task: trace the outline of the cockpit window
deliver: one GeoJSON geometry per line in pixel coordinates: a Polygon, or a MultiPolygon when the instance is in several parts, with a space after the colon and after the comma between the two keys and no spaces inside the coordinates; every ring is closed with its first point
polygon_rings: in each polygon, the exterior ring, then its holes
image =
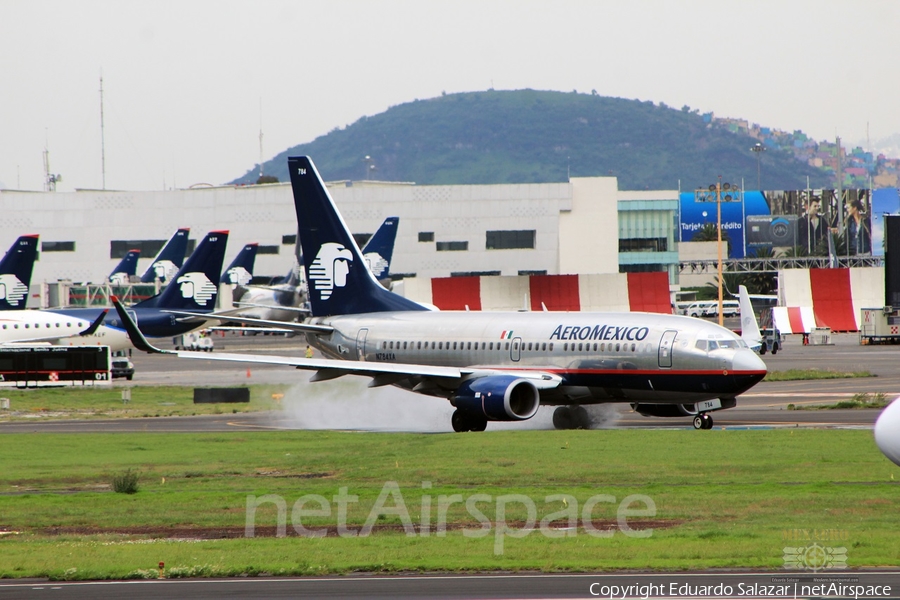
{"type": "Polygon", "coordinates": [[[743,339],[739,338],[733,338],[729,339],[720,337],[716,339],[698,339],[695,344],[695,347],[700,350],[709,352],[720,349],[732,349],[745,348],[749,347],[743,339]]]}

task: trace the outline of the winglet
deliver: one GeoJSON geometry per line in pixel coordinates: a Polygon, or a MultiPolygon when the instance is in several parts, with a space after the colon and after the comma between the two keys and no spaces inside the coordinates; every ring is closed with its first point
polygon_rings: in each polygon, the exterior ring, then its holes
{"type": "Polygon", "coordinates": [[[124,307],[116,296],[112,296],[111,300],[134,347],[139,350],[149,353],[174,354],[174,352],[159,349],[150,344],[146,339],[124,307]]]}
{"type": "Polygon", "coordinates": [[[105,318],[108,312],[108,309],[102,311],[91,325],[86,329],[79,333],[79,336],[89,336],[94,334],[97,330],[105,318]]]}

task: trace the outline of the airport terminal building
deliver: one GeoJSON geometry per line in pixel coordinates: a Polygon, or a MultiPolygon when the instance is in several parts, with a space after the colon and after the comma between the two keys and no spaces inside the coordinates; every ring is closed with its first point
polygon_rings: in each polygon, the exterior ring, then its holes
{"type": "MultiPolygon", "coordinates": [[[[666,272],[671,286],[678,283],[677,215],[678,191],[619,192],[616,177],[574,178],[567,183],[427,186],[406,183],[347,181],[329,183],[329,188],[349,228],[364,242],[388,216],[400,217],[392,270],[398,277],[415,278],[576,274],[608,274],[624,272],[666,272]]],[[[190,240],[198,240],[211,230],[230,230],[227,264],[246,242],[258,242],[256,275],[283,275],[291,266],[296,247],[296,220],[290,183],[249,186],[227,186],[165,191],[135,191],[82,190],[74,192],[44,192],[0,191],[0,243],[6,249],[20,234],[40,234],[40,252],[32,280],[34,285],[62,280],[101,283],[130,248],[142,249],[139,274],[177,227],[191,227],[190,240]]]]}

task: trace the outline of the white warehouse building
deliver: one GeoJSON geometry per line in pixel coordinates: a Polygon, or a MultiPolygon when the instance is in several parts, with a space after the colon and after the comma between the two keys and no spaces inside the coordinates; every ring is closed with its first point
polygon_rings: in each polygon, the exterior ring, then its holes
{"type": "MultiPolygon", "coordinates": [[[[391,273],[412,277],[443,277],[461,275],[601,274],[625,271],[668,271],[670,284],[678,284],[678,256],[675,237],[678,199],[677,190],[620,192],[615,177],[574,178],[568,183],[434,186],[370,181],[329,183],[329,188],[349,228],[362,239],[374,232],[386,217],[400,217],[391,273]]],[[[296,248],[296,221],[290,183],[250,186],[228,186],[166,191],[123,191],[29,192],[0,189],[0,248],[6,249],[22,234],[40,234],[40,252],[32,280],[33,285],[60,280],[102,283],[127,250],[136,247],[143,249],[138,272],[144,271],[155,253],[178,227],[191,227],[190,239],[199,240],[210,230],[230,230],[226,265],[245,243],[259,243],[255,275],[282,275],[290,268],[296,248]]]]}

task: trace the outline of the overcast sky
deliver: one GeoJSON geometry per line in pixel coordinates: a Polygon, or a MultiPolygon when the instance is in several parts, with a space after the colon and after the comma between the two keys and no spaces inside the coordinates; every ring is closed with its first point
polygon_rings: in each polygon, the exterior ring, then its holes
{"type": "Polygon", "coordinates": [[[106,187],[110,189],[156,189],[228,182],[260,161],[259,132],[262,125],[264,158],[401,103],[456,92],[526,88],[584,92],[691,107],[786,130],[800,129],[819,140],[840,136],[848,142],[873,141],[900,132],[900,3],[895,0],[764,0],[742,1],[700,0],[384,1],[197,1],[0,0],[0,181],[8,188],[43,189],[43,148],[49,147],[51,172],[63,175],[59,190],[102,187],[99,76],[104,86],[106,187]]]}

